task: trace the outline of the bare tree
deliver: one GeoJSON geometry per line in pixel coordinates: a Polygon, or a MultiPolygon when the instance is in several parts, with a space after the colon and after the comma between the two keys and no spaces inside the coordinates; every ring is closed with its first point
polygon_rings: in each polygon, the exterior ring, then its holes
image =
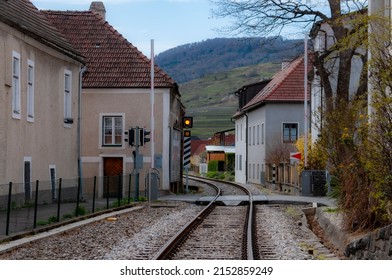
{"type": "MultiPolygon", "coordinates": [[[[327,60],[338,57],[339,62],[338,66],[337,85],[337,101],[341,100],[348,101],[349,97],[350,79],[351,61],[354,56],[359,55],[366,62],[366,52],[359,54],[356,52],[357,46],[341,48],[341,42],[344,42],[355,30],[351,25],[347,23],[355,12],[362,11],[367,8],[368,0],[362,0],[253,0],[210,0],[216,7],[213,11],[214,15],[220,17],[228,17],[234,19],[232,26],[228,27],[227,31],[237,35],[243,33],[255,36],[264,36],[279,35],[286,29],[295,26],[299,26],[305,29],[320,21],[328,23],[333,31],[333,35],[336,41],[336,45],[327,52],[315,57],[314,64],[322,81],[326,97],[332,99],[332,94],[333,88],[328,78],[330,73],[325,67],[327,60]]],[[[357,94],[363,93],[366,88],[366,85],[359,85],[357,94]]],[[[363,39],[358,38],[359,41],[363,39]]]]}

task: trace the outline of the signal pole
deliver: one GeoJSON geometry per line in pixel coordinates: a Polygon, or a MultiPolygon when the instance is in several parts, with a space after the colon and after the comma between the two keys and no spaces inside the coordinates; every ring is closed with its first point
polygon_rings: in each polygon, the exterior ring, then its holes
{"type": "Polygon", "coordinates": [[[155,40],[151,39],[151,82],[150,103],[150,114],[151,112],[150,121],[150,125],[151,137],[150,135],[151,143],[151,168],[149,172],[149,183],[148,190],[149,198],[148,197],[149,204],[148,204],[150,207],[151,200],[151,196],[152,172],[155,168],[155,117],[154,113],[155,97],[154,87],[155,81],[154,72],[155,68],[154,61],[154,41],[155,40]]]}
{"type": "MultiPolygon", "coordinates": [[[[139,137],[140,130],[138,126],[136,126],[136,128],[134,130],[134,139],[135,151],[133,152],[134,158],[134,172],[133,172],[135,176],[135,201],[138,201],[139,197],[139,161],[139,149],[140,135],[139,137]]],[[[128,134],[130,135],[129,137],[131,138],[131,133],[128,134]]]]}

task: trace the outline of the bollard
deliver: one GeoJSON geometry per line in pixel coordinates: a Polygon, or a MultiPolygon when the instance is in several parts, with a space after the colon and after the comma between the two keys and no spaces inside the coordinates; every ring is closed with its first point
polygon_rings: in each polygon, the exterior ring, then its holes
{"type": "Polygon", "coordinates": [[[275,184],[276,182],[276,166],[277,165],[273,164],[272,169],[272,183],[275,184]]]}

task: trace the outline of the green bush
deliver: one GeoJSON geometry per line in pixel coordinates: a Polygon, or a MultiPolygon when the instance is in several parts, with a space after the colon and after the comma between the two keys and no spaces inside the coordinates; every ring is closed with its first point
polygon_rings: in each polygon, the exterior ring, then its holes
{"type": "Polygon", "coordinates": [[[81,216],[86,214],[87,212],[86,208],[82,206],[77,207],[79,208],[75,208],[74,212],[74,216],[81,216]]]}
{"type": "Polygon", "coordinates": [[[208,171],[206,175],[208,178],[213,178],[217,179],[219,174],[219,172],[217,171],[208,171]]]}
{"type": "Polygon", "coordinates": [[[208,172],[217,172],[218,170],[218,161],[209,161],[208,164],[208,172]]]}

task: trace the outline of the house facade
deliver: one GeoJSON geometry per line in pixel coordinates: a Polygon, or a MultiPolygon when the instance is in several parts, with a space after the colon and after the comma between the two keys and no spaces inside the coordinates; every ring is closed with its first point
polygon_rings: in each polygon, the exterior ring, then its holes
{"type": "MultiPolygon", "coordinates": [[[[45,11],[46,16],[80,51],[86,58],[86,70],[83,76],[81,129],[82,141],[82,168],[83,177],[103,176],[114,176],[133,173],[135,168],[135,147],[129,146],[129,129],[138,127],[150,131],[150,119],[151,61],[112,27],[105,19],[105,8],[102,2],[93,2],[88,11],[45,11]]],[[[182,180],[181,152],[182,148],[181,118],[183,114],[183,110],[177,85],[170,77],[155,65],[154,70],[154,80],[155,104],[154,108],[155,126],[154,134],[155,144],[155,157],[151,158],[151,141],[139,147],[138,152],[141,158],[141,164],[138,168],[139,173],[140,189],[144,188],[145,179],[153,159],[159,174],[159,190],[166,191],[177,189],[182,180]]],[[[102,196],[104,191],[101,185],[97,193],[102,196]]]]}
{"type": "Polygon", "coordinates": [[[235,166],[236,182],[243,183],[252,183],[261,184],[265,183],[265,174],[268,164],[278,164],[288,160],[291,151],[295,151],[294,143],[304,131],[304,59],[302,57],[294,60],[286,66],[271,79],[263,88],[260,92],[247,103],[234,115],[236,132],[236,157],[235,166]]]}
{"type": "MultiPolygon", "coordinates": [[[[323,66],[328,74],[328,79],[332,89],[332,96],[334,99],[337,95],[338,87],[339,57],[335,52],[331,51],[331,49],[336,43],[336,38],[334,37],[333,30],[327,22],[321,21],[314,24],[310,33],[310,38],[312,42],[314,58],[317,59],[317,56],[325,56],[327,53],[327,57],[323,66]]],[[[323,116],[326,109],[326,98],[324,88],[316,67],[315,67],[311,82],[311,112],[310,116],[311,120],[311,138],[314,143],[319,138],[320,130],[323,124],[323,116]]],[[[364,68],[364,61],[362,57],[366,55],[366,50],[359,47],[356,49],[356,53],[351,60],[351,72],[346,74],[350,76],[349,92],[349,96],[352,97],[356,94],[363,81],[361,79],[362,72],[364,68]]]]}
{"type": "MultiPolygon", "coordinates": [[[[392,18],[392,0],[370,0],[368,4],[368,14],[371,15],[378,15],[382,17],[389,18],[390,21],[392,18]]],[[[368,114],[369,116],[373,114],[374,112],[372,99],[373,97],[372,93],[374,89],[371,82],[369,82],[368,87],[368,114]]],[[[368,53],[369,61],[372,57],[372,53],[369,50],[368,53]]],[[[369,70],[369,76],[370,74],[370,68],[369,70]]],[[[388,45],[390,44],[385,44],[388,45]]]]}
{"type": "Polygon", "coordinates": [[[61,34],[57,29],[53,27],[29,0],[9,0],[0,2],[0,70],[0,185],[14,182],[13,193],[24,193],[26,200],[30,199],[33,191],[31,182],[38,180],[52,182],[47,184],[42,184],[41,189],[46,188],[51,189],[54,195],[56,187],[55,178],[77,178],[78,144],[77,118],[78,114],[79,74],[84,62],[84,58],[61,34]]]}

